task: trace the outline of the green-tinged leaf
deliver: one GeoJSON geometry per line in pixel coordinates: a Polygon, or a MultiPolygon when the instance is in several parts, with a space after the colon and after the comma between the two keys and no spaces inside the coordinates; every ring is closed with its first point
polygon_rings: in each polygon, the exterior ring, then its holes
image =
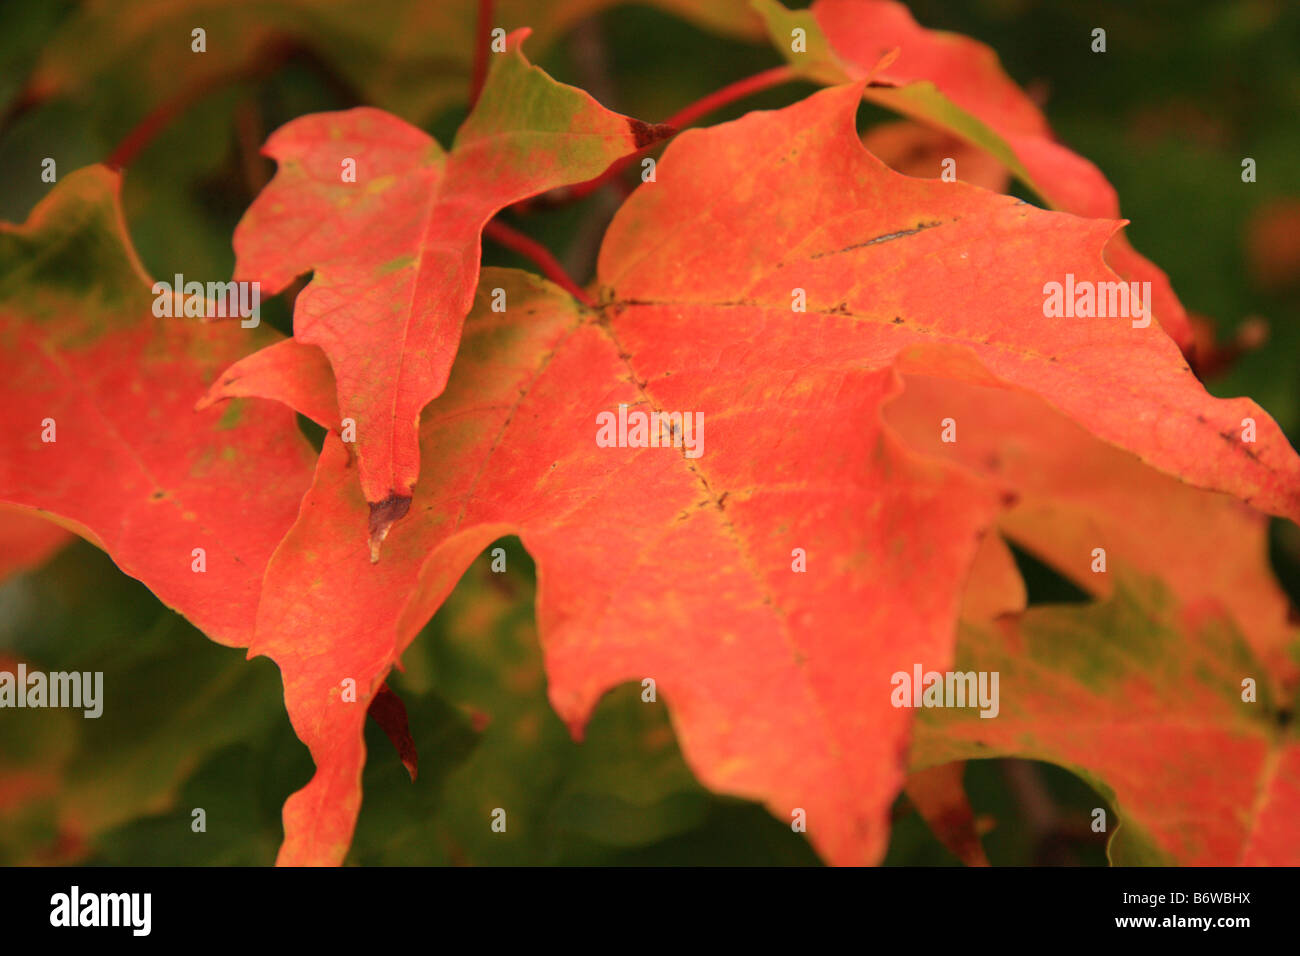
{"type": "Polygon", "coordinates": [[[219,643],[247,645],[266,560],[294,518],[309,475],[311,455],[288,410],[265,407],[192,410],[218,372],[250,349],[274,340],[265,329],[243,329],[238,321],[207,323],[191,318],[156,318],[154,297],[127,239],[118,202],[120,178],[103,167],[88,167],[64,178],[23,226],[0,226],[0,374],[9,389],[0,417],[0,501],[45,512],[108,552],[116,563],[219,643]]]}
{"type": "Polygon", "coordinates": [[[1088,780],[1118,817],[1119,829],[1109,822],[1111,861],[1123,864],[1179,863],[1185,865],[1294,865],[1300,858],[1300,832],[1293,809],[1300,798],[1300,747],[1290,715],[1295,701],[1270,698],[1266,670],[1227,618],[1180,619],[1170,594],[1154,579],[1132,577],[1120,581],[1111,597],[1095,605],[1033,607],[1018,620],[963,627],[954,670],[998,673],[998,715],[988,719],[972,708],[926,709],[918,725],[912,760],[916,769],[962,759],[1010,756],[1043,760],[1061,765],[1088,780]],[[1257,698],[1248,702],[1244,682],[1250,679],[1257,698]]]}

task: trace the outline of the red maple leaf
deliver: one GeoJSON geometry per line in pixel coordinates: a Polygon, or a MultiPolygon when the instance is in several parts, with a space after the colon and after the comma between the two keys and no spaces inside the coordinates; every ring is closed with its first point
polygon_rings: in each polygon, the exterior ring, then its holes
{"type": "MultiPolygon", "coordinates": [[[[517,532],[539,565],[538,615],[553,705],[577,732],[601,694],[619,681],[655,678],[669,703],[686,759],[707,786],[763,800],[782,819],[804,810],[811,840],[832,862],[874,862],[884,849],[886,811],[903,781],[911,716],[889,704],[888,675],[919,662],[942,669],[951,659],[962,584],[1000,502],[1000,489],[968,470],[917,454],[881,417],[881,406],[917,373],[1036,393],[1095,435],[1188,482],[1235,494],[1272,513],[1300,516],[1300,462],[1274,423],[1252,401],[1210,398],[1162,328],[1123,316],[1063,318],[1044,315],[1045,280],[1114,283],[1103,254],[1121,224],[1046,211],[963,184],[910,179],[891,172],[862,149],[853,127],[861,84],[830,89],[788,108],[681,135],[612,223],[600,256],[596,310],[548,283],[505,270],[487,272],[449,388],[424,414],[421,445],[427,478],[375,567],[361,544],[337,533],[367,511],[346,446],[329,436],[300,518],[269,566],[253,649],[280,663],[291,717],[318,764],[315,778],[286,804],[283,863],[340,861],[360,802],[363,705],[472,559],[494,537],[517,532]],[[602,447],[598,416],[633,412],[703,416],[698,447],[654,426],[660,447],[602,447]],[[359,705],[340,702],[339,685],[354,679],[359,705]],[[507,312],[491,311],[493,289],[506,291],[507,312]],[[1253,443],[1243,442],[1242,419],[1254,420],[1253,443]]],[[[241,394],[328,396],[328,365],[311,346],[282,344],[237,379],[241,394]]],[[[335,426],[337,409],[301,409],[335,426]]]]}
{"type": "Polygon", "coordinates": [[[273,134],[263,150],[280,164],[275,177],[254,202],[235,231],[236,278],[258,282],[275,293],[309,270],[314,276],[295,301],[295,339],[322,348],[334,369],[340,410],[355,423],[360,480],[371,509],[368,520],[373,557],[391,524],[405,515],[419,470],[417,426],[421,410],[445,385],[478,278],[481,230],[503,207],[553,188],[592,179],[615,161],[664,137],[669,131],[607,111],[585,92],[556,82],[525,59],[519,47],[528,30],[518,30],[507,39],[508,51],[496,56],[481,96],[447,152],[423,131],[372,107],[300,117],[273,134]]]}

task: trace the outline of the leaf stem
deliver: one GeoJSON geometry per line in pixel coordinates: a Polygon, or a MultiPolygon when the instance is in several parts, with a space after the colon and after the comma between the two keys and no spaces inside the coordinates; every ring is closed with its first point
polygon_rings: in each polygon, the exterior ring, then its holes
{"type": "Polygon", "coordinates": [[[786,83],[796,78],[794,69],[786,64],[766,70],[728,85],[700,99],[684,108],[665,121],[665,125],[681,128],[714,111],[757,92],[786,83]]]}
{"type": "Polygon", "coordinates": [[[548,249],[533,239],[497,220],[488,222],[483,234],[503,246],[531,260],[542,272],[544,276],[563,288],[586,306],[594,308],[596,304],[589,294],[575,283],[548,249]]]}

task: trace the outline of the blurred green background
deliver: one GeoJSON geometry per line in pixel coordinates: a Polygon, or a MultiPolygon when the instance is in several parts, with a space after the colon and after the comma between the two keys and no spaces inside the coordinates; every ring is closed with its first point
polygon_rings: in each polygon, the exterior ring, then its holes
{"type": "MultiPolygon", "coordinates": [[[[922,25],[965,33],[994,46],[1009,74],[1041,100],[1058,138],[1097,164],[1117,188],[1134,246],[1166,270],[1188,311],[1211,318],[1222,346],[1267,327],[1265,344],[1246,349],[1206,384],[1218,395],[1250,394],[1278,420],[1296,445],[1300,413],[1300,5],[1288,0],[915,0],[910,6],[922,25]],[[1106,54],[1089,51],[1091,29],[1107,29],[1106,54]],[[1257,160],[1257,183],[1241,182],[1242,158],[1257,160]]],[[[492,574],[485,554],[413,646],[390,683],[406,704],[422,770],[413,784],[378,727],[368,723],[365,799],[349,862],[359,864],[489,863],[806,864],[817,860],[802,837],[755,805],[705,793],[681,760],[663,705],[647,707],[633,685],[609,694],[577,745],[549,708],[533,623],[534,571],[528,555],[510,538],[507,574],[492,574]],[[508,808],[507,833],[488,829],[495,807],[508,808]]],[[[51,710],[0,715],[0,863],[82,861],[93,864],[270,864],[280,840],[280,805],[311,776],[311,761],[287,724],[275,665],[211,643],[80,540],[42,567],[0,583],[0,655],[21,657],[47,670],[103,670],[111,703],[98,721],[51,710]],[[191,811],[205,809],[207,832],[191,832],[191,811]]],[[[384,83],[385,44],[406,41],[382,29],[393,0],[350,6],[365,14],[353,43],[347,15],[285,22],[316,24],[246,68],[191,97],[129,165],[124,193],[130,233],[150,273],[224,279],[232,271],[231,231],[273,167],[255,151],[269,133],[296,115],[369,101],[403,111],[448,145],[466,110],[457,93],[469,54],[460,35],[437,37],[384,83]]],[[[59,175],[105,158],[153,106],[187,92],[187,76],[150,77],[140,59],[158,43],[189,44],[188,31],[152,38],[138,13],[154,3],[104,5],[8,0],[0,12],[0,219],[20,222],[50,187],[40,176],[42,158],[55,157],[59,175]],[[43,62],[59,48],[85,58],[86,82],[42,90],[43,62]]],[[[653,6],[590,3],[606,9],[539,32],[524,49],[556,78],[585,87],[613,110],[659,121],[709,92],[782,61],[764,41],[726,36],[653,6]]],[[[1054,766],[983,760],[968,767],[967,785],[992,864],[1104,864],[1104,835],[1089,831],[1090,808],[1104,804],[1085,784],[1054,766]]],[[[581,283],[591,278],[598,243],[621,192],[610,187],[572,205],[533,211],[511,223],[544,243],[581,283]]],[[[887,864],[957,864],[900,796],[887,864]]],[[[1271,557],[1294,602],[1300,603],[1300,535],[1275,523],[1271,557]]],[[[1083,597],[1044,566],[1019,554],[1033,603],[1083,597]]],[[[814,88],[793,83],[747,99],[707,118],[713,122],[793,102],[814,88]]],[[[232,36],[309,3],[239,3],[232,36]]],[[[263,314],[282,331],[291,332],[289,304],[280,296],[263,314]]],[[[533,267],[488,241],[484,264],[533,267]]],[[[195,3],[186,24],[203,25],[213,5],[195,3]]],[[[864,107],[863,123],[888,118],[864,107]]]]}

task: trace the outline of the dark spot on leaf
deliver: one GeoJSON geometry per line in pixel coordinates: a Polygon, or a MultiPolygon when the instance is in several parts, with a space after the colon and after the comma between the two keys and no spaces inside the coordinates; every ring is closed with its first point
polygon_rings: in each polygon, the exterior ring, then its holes
{"type": "Polygon", "coordinates": [[[673,136],[678,131],[673,127],[663,124],[647,124],[628,116],[627,121],[629,129],[632,134],[637,148],[639,149],[673,136]]]}
{"type": "Polygon", "coordinates": [[[411,497],[392,494],[380,502],[370,502],[370,517],[369,521],[371,562],[376,563],[379,559],[380,546],[392,525],[408,513],[411,502],[411,497]]]}
{"type": "Polygon", "coordinates": [[[834,255],[872,245],[882,243],[917,234],[928,229],[934,228],[943,225],[940,221],[917,222],[916,228],[902,230],[878,236],[868,240],[851,244],[842,248],[814,254],[808,257],[812,260],[819,259],[827,256],[834,255]]]}
{"type": "Polygon", "coordinates": [[[1221,438],[1231,445],[1238,448],[1242,451],[1253,461],[1259,461],[1259,455],[1244,442],[1239,442],[1236,435],[1231,431],[1223,431],[1218,433],[1221,438]]]}

